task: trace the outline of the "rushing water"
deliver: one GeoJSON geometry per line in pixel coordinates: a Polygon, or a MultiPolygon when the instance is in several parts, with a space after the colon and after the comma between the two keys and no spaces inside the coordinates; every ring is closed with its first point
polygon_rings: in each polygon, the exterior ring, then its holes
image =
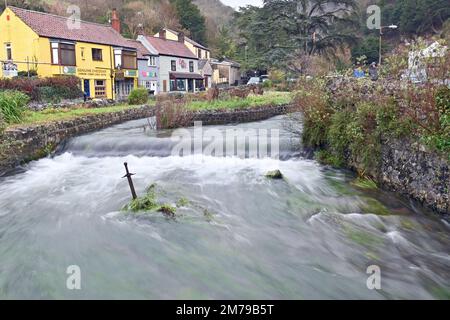
{"type": "MultiPolygon", "coordinates": [[[[242,128],[279,128],[281,161],[270,159],[241,159],[209,156],[197,162],[191,157],[171,156],[170,131],[156,132],[143,129],[147,120],[134,121],[73,139],[61,148],[56,156],[31,163],[23,171],[0,180],[0,298],[64,298],[229,299],[359,299],[449,298],[450,288],[450,225],[439,217],[385,192],[361,190],[350,183],[354,178],[350,173],[326,168],[294,152],[299,149],[299,137],[285,127],[292,121],[284,117],[277,117],[270,120],[236,126],[242,128]],[[190,200],[185,208],[178,209],[176,219],[169,219],[157,213],[137,217],[124,214],[120,209],[129,201],[130,193],[126,180],[122,179],[125,160],[129,163],[138,193],[142,194],[148,185],[156,182],[159,200],[172,203],[182,198],[190,200]],[[81,290],[66,289],[67,269],[71,264],[81,267],[81,290]],[[377,264],[381,269],[381,290],[368,290],[366,267],[377,264]],[[266,171],[280,169],[285,177],[284,182],[264,178],[266,171]]],[[[221,132],[231,126],[216,126],[221,132]]]]}

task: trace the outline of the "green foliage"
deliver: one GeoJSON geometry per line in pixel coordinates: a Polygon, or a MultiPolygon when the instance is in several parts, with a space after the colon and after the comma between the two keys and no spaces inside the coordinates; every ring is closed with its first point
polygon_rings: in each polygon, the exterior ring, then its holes
{"type": "Polygon", "coordinates": [[[73,88],[62,86],[43,86],[38,88],[39,95],[41,101],[47,102],[58,103],[63,99],[73,99],[81,97],[81,91],[77,90],[74,91],[73,88]]]}
{"type": "Polygon", "coordinates": [[[18,123],[22,121],[25,112],[26,106],[29,101],[29,97],[21,92],[8,90],[0,92],[0,113],[4,122],[8,124],[18,123]]]}
{"type": "Polygon", "coordinates": [[[429,145],[442,152],[448,155],[450,161],[450,88],[446,87],[441,87],[437,92],[435,98],[439,114],[439,119],[440,131],[428,134],[424,137],[424,141],[429,145]]]}
{"type": "Polygon", "coordinates": [[[232,59],[236,59],[236,47],[234,42],[231,36],[230,31],[226,26],[223,26],[219,28],[217,38],[215,41],[215,48],[214,53],[219,59],[224,57],[232,59]]]}
{"type": "Polygon", "coordinates": [[[29,72],[27,71],[19,71],[18,73],[18,77],[34,77],[38,76],[37,71],[38,70],[30,70],[29,72]]]}
{"type": "MultiPolygon", "coordinates": [[[[378,63],[379,59],[379,38],[375,36],[369,36],[363,38],[358,44],[351,49],[352,59],[356,62],[358,57],[362,56],[366,56],[366,62],[370,63],[374,62],[378,63]]],[[[387,52],[387,47],[386,42],[382,42],[382,52],[387,52]]]]}
{"type": "Polygon", "coordinates": [[[128,98],[128,103],[131,105],[140,105],[145,104],[148,102],[149,96],[147,89],[143,88],[136,88],[132,90],[128,98]]]}
{"type": "Polygon", "coordinates": [[[391,138],[414,142],[419,142],[450,158],[450,123],[449,119],[450,101],[450,89],[430,84],[425,86],[410,86],[402,88],[393,87],[388,90],[396,90],[395,99],[386,95],[386,87],[367,81],[353,81],[341,83],[341,87],[334,88],[331,96],[326,86],[320,84],[320,80],[301,82],[295,99],[304,114],[304,122],[303,141],[308,146],[321,149],[315,156],[321,162],[335,166],[339,166],[343,164],[356,165],[361,176],[371,175],[377,171],[381,163],[381,151],[382,139],[391,138]]]}
{"type": "Polygon", "coordinates": [[[207,101],[194,101],[186,104],[187,109],[196,111],[199,110],[216,110],[239,109],[251,108],[260,106],[279,105],[289,104],[292,100],[290,94],[286,92],[266,92],[264,95],[260,96],[251,95],[245,98],[238,98],[236,97],[217,100],[211,102],[207,101]]]}
{"type": "Polygon", "coordinates": [[[79,86],[80,82],[79,78],[72,76],[54,76],[56,77],[38,78],[31,78],[17,77],[10,79],[0,79],[0,90],[14,90],[22,92],[26,94],[34,101],[38,101],[42,100],[46,101],[50,101],[62,99],[71,99],[78,98],[83,96],[79,86]],[[40,97],[42,93],[45,97],[40,97]]]}
{"type": "MultiPolygon", "coordinates": [[[[34,1],[26,0],[8,0],[8,5],[13,6],[19,7],[23,8],[37,11],[46,12],[47,8],[45,1],[41,0],[32,0],[34,1]]],[[[0,14],[5,8],[5,3],[7,2],[1,1],[0,4],[0,14]]]]}
{"type": "Polygon", "coordinates": [[[386,6],[383,10],[383,21],[390,23],[395,23],[399,25],[400,32],[406,35],[423,34],[435,31],[450,17],[450,7],[448,4],[448,0],[398,0],[391,4],[386,6]]]}
{"type": "Polygon", "coordinates": [[[299,110],[303,111],[304,119],[304,125],[302,137],[304,144],[309,147],[324,147],[327,143],[327,133],[333,111],[328,93],[326,90],[326,85],[324,81],[320,79],[316,79],[312,80],[304,80],[300,81],[298,90],[295,94],[295,102],[299,110]]]}
{"type": "Polygon", "coordinates": [[[182,27],[190,32],[192,39],[206,46],[206,32],[205,19],[202,15],[198,7],[189,0],[171,0],[172,4],[174,5],[182,27]]]}
{"type": "Polygon", "coordinates": [[[322,164],[331,166],[335,168],[339,168],[343,166],[344,166],[344,162],[339,157],[327,150],[322,149],[315,152],[315,159],[322,164]]]}
{"type": "Polygon", "coordinates": [[[356,187],[362,189],[377,189],[378,187],[376,183],[372,179],[360,177],[356,179],[351,183],[351,184],[356,187]]]}
{"type": "Polygon", "coordinates": [[[332,56],[340,48],[345,44],[351,43],[354,38],[354,33],[343,29],[342,26],[352,23],[349,15],[356,7],[356,0],[339,0],[327,1],[317,0],[303,1],[299,0],[291,1],[266,0],[263,7],[248,6],[242,9],[236,14],[235,24],[239,31],[239,35],[242,41],[238,49],[239,59],[245,69],[262,69],[276,68],[291,69],[291,62],[297,60],[298,55],[306,55],[323,54],[332,56]],[[334,11],[333,6],[341,8],[334,11]]]}
{"type": "Polygon", "coordinates": [[[125,206],[122,210],[136,214],[137,213],[144,212],[148,213],[153,212],[160,212],[165,215],[173,217],[176,212],[176,208],[168,204],[159,204],[156,199],[156,184],[151,184],[147,189],[145,195],[136,199],[132,200],[129,204],[125,206]]]}
{"type": "Polygon", "coordinates": [[[267,80],[263,82],[263,88],[268,89],[273,87],[273,83],[272,80],[267,80]]]}

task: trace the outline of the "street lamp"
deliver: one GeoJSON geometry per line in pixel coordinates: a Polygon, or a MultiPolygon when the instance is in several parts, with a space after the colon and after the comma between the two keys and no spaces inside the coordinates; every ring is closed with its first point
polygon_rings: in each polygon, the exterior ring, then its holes
{"type": "Polygon", "coordinates": [[[382,60],[382,38],[383,34],[382,30],[385,29],[396,29],[399,27],[396,25],[391,25],[387,26],[382,26],[380,27],[379,44],[379,66],[381,66],[382,60]]]}

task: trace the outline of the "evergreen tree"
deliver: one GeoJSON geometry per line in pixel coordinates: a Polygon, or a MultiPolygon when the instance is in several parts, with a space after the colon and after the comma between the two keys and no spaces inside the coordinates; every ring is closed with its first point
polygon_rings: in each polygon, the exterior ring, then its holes
{"type": "Polygon", "coordinates": [[[179,19],[181,26],[185,29],[189,31],[192,39],[206,46],[206,34],[205,19],[202,15],[198,7],[189,0],[172,0],[172,4],[175,6],[179,19]]]}

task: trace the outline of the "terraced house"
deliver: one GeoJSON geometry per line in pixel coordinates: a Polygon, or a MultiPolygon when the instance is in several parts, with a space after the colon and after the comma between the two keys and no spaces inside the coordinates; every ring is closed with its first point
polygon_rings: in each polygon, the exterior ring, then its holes
{"type": "Polygon", "coordinates": [[[27,10],[9,6],[0,17],[0,59],[2,66],[0,76],[5,77],[15,75],[15,71],[26,71],[35,70],[40,77],[75,75],[81,79],[80,86],[88,97],[95,98],[124,99],[138,83],[137,49],[126,39],[120,33],[120,23],[117,12],[113,9],[112,25],[103,25],[45,13],[27,10]]]}

